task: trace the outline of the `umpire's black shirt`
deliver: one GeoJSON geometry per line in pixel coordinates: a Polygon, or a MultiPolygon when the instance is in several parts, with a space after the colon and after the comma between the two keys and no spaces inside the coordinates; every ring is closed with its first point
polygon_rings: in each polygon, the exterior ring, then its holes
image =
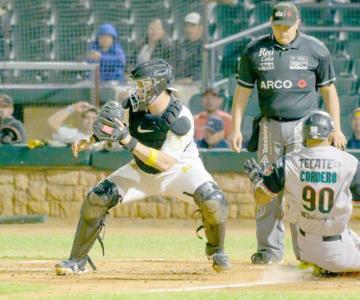
{"type": "Polygon", "coordinates": [[[291,120],[298,119],[304,116],[317,106],[318,95],[317,88],[327,85],[335,80],[335,74],[329,52],[325,45],[317,39],[298,32],[298,35],[292,43],[286,46],[278,44],[272,34],[264,36],[250,43],[246,48],[244,53],[241,58],[237,76],[238,85],[248,88],[253,88],[257,84],[260,108],[263,115],[267,117],[282,120],[291,120]]]}

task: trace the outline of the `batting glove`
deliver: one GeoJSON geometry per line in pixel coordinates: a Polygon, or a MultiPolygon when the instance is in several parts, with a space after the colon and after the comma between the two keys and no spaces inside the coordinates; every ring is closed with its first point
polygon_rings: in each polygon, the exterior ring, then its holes
{"type": "Polygon", "coordinates": [[[244,171],[254,185],[255,185],[262,181],[264,174],[261,168],[257,163],[254,158],[251,158],[244,163],[244,171]]]}

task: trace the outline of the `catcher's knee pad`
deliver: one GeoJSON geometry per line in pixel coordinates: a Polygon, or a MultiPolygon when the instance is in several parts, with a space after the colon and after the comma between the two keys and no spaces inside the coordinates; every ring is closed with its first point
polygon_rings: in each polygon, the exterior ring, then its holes
{"type": "Polygon", "coordinates": [[[204,218],[209,225],[217,225],[222,224],[226,221],[227,215],[227,204],[224,193],[220,190],[214,182],[208,181],[199,186],[196,190],[194,194],[195,203],[199,206],[202,212],[204,218]]]}
{"type": "Polygon", "coordinates": [[[105,179],[94,187],[87,195],[82,207],[81,212],[82,217],[87,221],[91,221],[102,217],[106,214],[109,209],[113,207],[119,202],[120,196],[116,185],[112,181],[105,179]]]}

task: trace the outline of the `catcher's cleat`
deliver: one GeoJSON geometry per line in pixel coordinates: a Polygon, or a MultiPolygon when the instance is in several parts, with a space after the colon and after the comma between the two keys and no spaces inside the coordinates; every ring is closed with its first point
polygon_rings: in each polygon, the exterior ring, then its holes
{"type": "Polygon", "coordinates": [[[96,268],[96,267],[88,256],[86,256],[81,259],[77,261],[71,258],[68,259],[60,262],[55,265],[55,271],[56,275],[64,275],[79,274],[87,272],[86,265],[88,261],[90,265],[95,272],[96,268]]]}
{"type": "Polygon", "coordinates": [[[282,260],[276,258],[264,252],[256,252],[251,256],[251,260],[252,264],[264,265],[281,264],[282,262],[282,260]]]}
{"type": "Polygon", "coordinates": [[[212,266],[215,271],[219,273],[220,272],[225,272],[230,270],[231,268],[232,267],[228,257],[224,252],[219,252],[214,254],[213,254],[211,258],[213,260],[213,264],[212,266]]]}

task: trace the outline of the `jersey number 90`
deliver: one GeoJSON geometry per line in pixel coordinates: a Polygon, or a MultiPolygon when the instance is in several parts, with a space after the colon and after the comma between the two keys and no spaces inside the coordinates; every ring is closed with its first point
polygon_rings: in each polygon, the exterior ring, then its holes
{"type": "Polygon", "coordinates": [[[305,186],[303,189],[302,196],[303,202],[304,200],[303,206],[305,209],[311,212],[315,211],[318,205],[318,209],[321,213],[325,214],[330,213],[334,203],[334,192],[331,188],[327,187],[325,187],[317,191],[312,187],[310,186],[305,186]]]}

